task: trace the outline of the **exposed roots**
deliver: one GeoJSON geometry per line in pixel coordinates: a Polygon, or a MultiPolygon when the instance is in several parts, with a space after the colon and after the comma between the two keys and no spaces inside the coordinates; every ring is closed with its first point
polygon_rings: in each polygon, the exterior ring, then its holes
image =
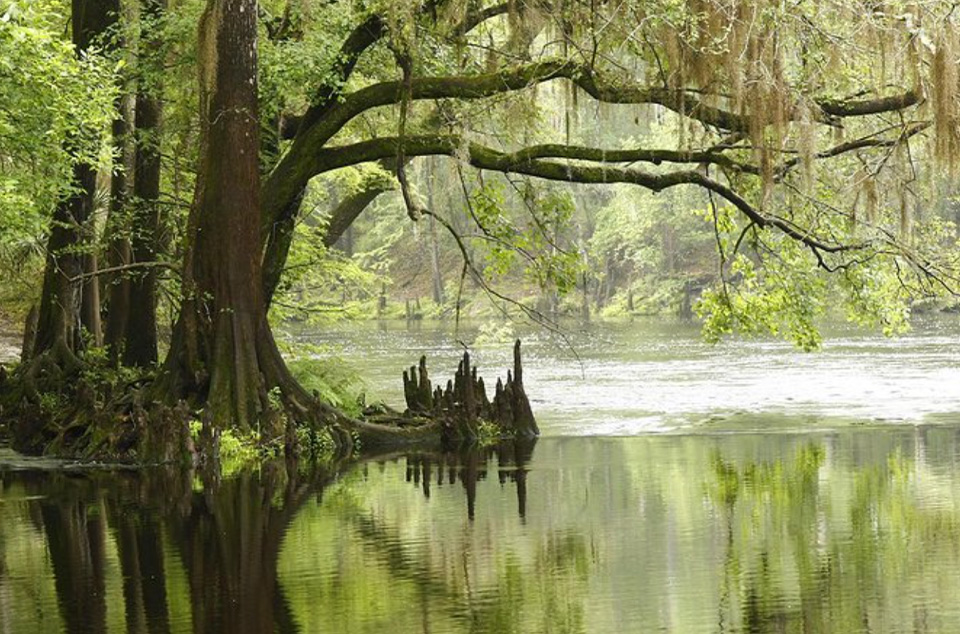
{"type": "MultiPolygon", "coordinates": [[[[19,366],[13,373],[0,372],[0,434],[5,424],[14,448],[23,453],[89,460],[146,463],[216,462],[222,430],[228,428],[205,399],[206,393],[181,389],[188,381],[168,375],[141,374],[76,357],[66,346],[54,346],[50,351],[19,366]],[[170,385],[182,386],[171,392],[170,385]]],[[[402,412],[384,406],[368,407],[359,418],[352,417],[305,390],[291,374],[270,338],[259,343],[259,409],[247,430],[256,433],[261,445],[293,457],[318,450],[312,439],[323,438],[323,450],[342,455],[355,451],[357,443],[366,449],[416,446],[425,449],[506,438],[535,436],[536,428],[520,379],[518,346],[515,371],[499,387],[493,401],[488,401],[482,382],[466,356],[455,379],[431,392],[424,359],[420,363],[419,377],[412,383],[405,373],[408,408],[402,412]]]]}

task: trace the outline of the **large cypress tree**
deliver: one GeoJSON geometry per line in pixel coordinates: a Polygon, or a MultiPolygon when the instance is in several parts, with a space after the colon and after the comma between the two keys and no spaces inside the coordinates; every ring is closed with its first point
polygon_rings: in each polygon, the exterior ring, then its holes
{"type": "Polygon", "coordinates": [[[257,69],[257,0],[209,0],[200,24],[201,160],[193,206],[190,213],[184,266],[183,301],[166,362],[156,386],[158,397],[169,402],[184,399],[204,408],[206,419],[218,428],[260,429],[271,410],[269,392],[278,387],[287,409],[304,416],[316,406],[290,376],[276,346],[267,318],[261,282],[259,128],[257,69]]]}

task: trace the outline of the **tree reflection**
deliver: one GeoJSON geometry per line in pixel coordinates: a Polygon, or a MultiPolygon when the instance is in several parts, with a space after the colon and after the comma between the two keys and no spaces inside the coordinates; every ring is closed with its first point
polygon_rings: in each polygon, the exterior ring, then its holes
{"type": "Polygon", "coordinates": [[[74,474],[31,472],[5,475],[18,481],[32,497],[41,498],[30,505],[45,539],[50,558],[59,611],[66,632],[104,632],[109,631],[106,578],[108,536],[114,545],[121,575],[124,627],[127,632],[163,633],[171,631],[171,610],[185,611],[183,605],[171,605],[165,550],[172,547],[183,564],[189,585],[189,612],[194,632],[293,632],[298,630],[277,578],[277,560],[286,527],[304,502],[321,491],[336,471],[332,466],[303,469],[292,463],[270,464],[225,480],[203,477],[203,485],[195,488],[192,474],[160,469],[139,473],[100,473],[74,474]]]}
{"type": "Polygon", "coordinates": [[[939,576],[935,569],[924,569],[931,552],[943,553],[944,573],[957,564],[956,536],[960,534],[960,519],[954,511],[923,500],[935,492],[918,490],[918,483],[931,476],[923,462],[926,451],[926,434],[916,433],[912,452],[906,456],[900,447],[851,471],[845,479],[834,478],[831,487],[824,487],[825,445],[813,443],[800,447],[792,457],[767,462],[749,461],[734,465],[717,455],[707,487],[709,498],[727,521],[723,572],[724,596],[732,596],[737,603],[720,602],[720,631],[770,632],[775,631],[830,631],[925,630],[932,579],[939,576]]]}
{"type": "MultiPolygon", "coordinates": [[[[186,620],[195,633],[222,633],[299,632],[298,621],[278,574],[278,559],[289,524],[307,501],[319,498],[346,466],[338,462],[309,466],[280,460],[223,479],[209,472],[194,473],[160,468],[139,472],[34,472],[0,473],[0,488],[8,481],[16,481],[30,497],[28,517],[43,536],[49,554],[58,610],[66,632],[104,632],[117,629],[118,623],[110,621],[107,552],[112,552],[120,571],[113,600],[122,600],[123,630],[133,634],[181,631],[186,620]],[[186,593],[169,592],[176,583],[167,567],[171,561],[181,565],[186,593]],[[189,606],[177,598],[185,593],[189,606]]],[[[532,443],[506,443],[491,448],[415,454],[407,457],[408,476],[428,498],[434,477],[462,484],[468,500],[468,516],[474,517],[478,482],[487,477],[489,459],[497,457],[500,480],[517,482],[519,511],[524,511],[526,465],[532,453],[532,443]]],[[[426,598],[459,601],[439,575],[409,559],[390,534],[392,529],[358,513],[354,525],[360,537],[378,545],[380,556],[397,576],[415,580],[426,598]]],[[[0,556],[0,583],[5,575],[5,559],[0,556]]]]}
{"type": "Polygon", "coordinates": [[[894,438],[862,435],[802,437],[790,441],[749,438],[659,438],[621,442],[540,441],[533,471],[531,446],[514,444],[372,457],[361,463],[313,466],[279,462],[223,479],[177,471],[0,474],[0,631],[135,632],[361,632],[370,631],[493,632],[672,631],[676,632],[863,631],[960,631],[960,615],[948,608],[958,590],[960,515],[960,436],[951,431],[910,431],[894,438]]]}
{"type": "Polygon", "coordinates": [[[522,518],[526,516],[528,467],[536,444],[536,438],[517,438],[483,446],[467,445],[456,448],[448,448],[442,451],[409,453],[404,455],[406,462],[406,480],[421,488],[425,497],[429,500],[431,483],[435,472],[437,485],[442,487],[446,473],[448,484],[461,483],[465,492],[468,517],[472,520],[476,515],[477,484],[487,478],[492,459],[497,459],[496,472],[501,485],[511,482],[516,486],[518,515],[522,518]]]}
{"type": "Polygon", "coordinates": [[[328,465],[302,469],[295,462],[264,464],[258,471],[247,471],[225,480],[210,476],[205,477],[203,491],[193,494],[188,512],[168,524],[169,535],[178,548],[189,580],[193,627],[194,632],[295,632],[298,628],[277,575],[277,562],[285,531],[293,517],[307,500],[320,493],[336,473],[336,468],[328,465]]]}
{"type": "Polygon", "coordinates": [[[60,611],[68,632],[102,632],[106,630],[105,567],[105,507],[101,498],[88,501],[89,490],[85,483],[62,477],[58,479],[60,496],[40,503],[40,511],[54,573],[54,578],[60,611]]]}

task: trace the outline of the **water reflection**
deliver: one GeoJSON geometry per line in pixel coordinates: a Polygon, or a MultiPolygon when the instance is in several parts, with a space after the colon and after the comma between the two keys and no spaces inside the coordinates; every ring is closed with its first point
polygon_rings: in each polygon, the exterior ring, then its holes
{"type": "MultiPolygon", "coordinates": [[[[448,486],[460,481],[466,497],[468,519],[475,519],[477,485],[486,479],[494,461],[496,476],[501,485],[511,482],[516,486],[517,512],[520,518],[525,518],[527,492],[526,481],[536,439],[518,439],[483,447],[469,447],[425,453],[421,452],[401,454],[406,466],[406,481],[422,488],[424,497],[430,499],[431,483],[435,477],[437,486],[443,486],[445,474],[448,486]]],[[[382,456],[378,461],[385,462],[382,456]]]]}
{"type": "Polygon", "coordinates": [[[315,468],[283,462],[221,480],[174,472],[75,474],[0,470],[0,632],[613,632],[819,632],[960,632],[960,433],[956,428],[935,427],[890,431],[848,431],[824,435],[747,435],[603,439],[544,439],[535,446],[507,444],[479,450],[401,454],[315,468]]]}
{"type": "Polygon", "coordinates": [[[143,473],[55,473],[39,471],[8,471],[0,474],[3,560],[27,565],[15,575],[6,563],[0,570],[0,631],[51,631],[49,610],[55,606],[40,604],[23,611],[13,599],[25,584],[36,584],[51,578],[56,609],[65,632],[126,632],[290,632],[298,630],[277,578],[277,562],[285,530],[300,506],[321,492],[337,473],[335,466],[302,469],[291,463],[277,463],[224,480],[172,470],[153,470],[143,473]],[[18,560],[18,553],[6,540],[17,533],[28,549],[46,548],[47,558],[18,560]],[[46,612],[44,623],[33,620],[35,609],[46,612]],[[176,565],[176,579],[167,574],[170,561],[176,565]],[[187,599],[171,604],[171,588],[177,599],[187,599]]]}

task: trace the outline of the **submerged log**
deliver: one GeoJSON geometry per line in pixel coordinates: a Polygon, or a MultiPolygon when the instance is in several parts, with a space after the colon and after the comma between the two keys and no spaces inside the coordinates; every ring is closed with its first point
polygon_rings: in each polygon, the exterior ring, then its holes
{"type": "Polygon", "coordinates": [[[512,371],[508,371],[506,382],[498,377],[493,400],[488,399],[484,381],[471,359],[469,352],[465,353],[452,380],[448,380],[445,389],[439,386],[432,388],[428,375],[425,356],[420,358],[419,367],[413,366],[403,372],[404,393],[407,406],[406,415],[426,417],[441,422],[444,440],[474,440],[481,436],[481,423],[493,423],[501,436],[530,438],[539,435],[539,430],[524,388],[521,351],[521,342],[517,340],[514,346],[514,362],[512,371]]]}

